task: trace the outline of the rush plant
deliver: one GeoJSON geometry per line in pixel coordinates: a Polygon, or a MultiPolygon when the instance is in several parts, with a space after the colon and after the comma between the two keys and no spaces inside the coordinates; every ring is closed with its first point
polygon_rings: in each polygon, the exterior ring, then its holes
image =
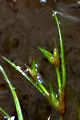
{"type": "MultiPolygon", "coordinates": [[[[62,120],[63,119],[65,111],[65,95],[66,79],[66,69],[65,65],[64,52],[63,43],[62,36],[59,23],[58,19],[55,12],[53,10],[53,15],[55,19],[57,26],[59,34],[60,44],[61,58],[62,72],[60,72],[60,59],[59,55],[60,57],[59,51],[56,45],[54,46],[53,53],[50,52],[40,47],[37,48],[41,51],[51,64],[55,66],[57,77],[58,86],[59,90],[58,93],[56,93],[51,83],[49,85],[49,90],[46,89],[46,88],[40,80],[39,76],[39,72],[37,68],[37,64],[36,64],[35,60],[33,60],[32,65],[31,67],[27,66],[26,65],[27,70],[29,73],[29,75],[27,74],[22,70],[21,69],[19,66],[17,66],[9,60],[7,58],[3,57],[4,61],[5,60],[18,71],[31,83],[46,97],[53,107],[55,107],[55,109],[59,112],[60,118],[59,116],[60,120],[62,120]],[[57,98],[56,96],[57,94],[57,98]]],[[[5,75],[3,71],[3,73],[5,78],[8,79],[5,75]]],[[[21,119],[19,118],[19,120],[23,120],[21,119]]],[[[10,84],[9,85],[10,87],[10,84]]]]}

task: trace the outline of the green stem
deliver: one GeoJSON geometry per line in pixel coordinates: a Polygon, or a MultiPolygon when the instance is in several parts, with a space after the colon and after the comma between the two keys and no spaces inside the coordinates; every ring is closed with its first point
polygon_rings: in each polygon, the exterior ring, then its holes
{"type": "Polygon", "coordinates": [[[1,107],[0,110],[7,118],[11,118],[1,107]]]}
{"type": "Polygon", "coordinates": [[[3,75],[6,80],[6,81],[8,84],[12,93],[12,94],[15,104],[18,117],[18,120],[23,120],[23,117],[20,105],[17,95],[14,89],[7,76],[2,67],[1,65],[0,67],[0,73],[1,71],[3,75]]]}
{"type": "Polygon", "coordinates": [[[18,70],[26,79],[30,81],[33,85],[34,86],[44,95],[45,95],[42,89],[41,90],[41,86],[39,87],[40,86],[36,84],[34,80],[33,82],[33,78],[32,80],[31,77],[30,77],[24,73],[23,75],[22,73],[23,71],[22,70],[18,70]]]}
{"type": "Polygon", "coordinates": [[[55,12],[54,10],[53,12],[56,22],[58,28],[60,41],[61,53],[61,57],[62,69],[62,81],[63,79],[62,87],[65,87],[66,83],[66,70],[65,65],[64,52],[63,44],[61,31],[60,28],[59,22],[55,12]]]}
{"type": "Polygon", "coordinates": [[[56,67],[56,70],[58,82],[59,92],[60,96],[61,94],[61,81],[60,72],[58,67],[56,67]]]}
{"type": "Polygon", "coordinates": [[[43,85],[44,84],[41,84],[38,80],[37,78],[37,82],[40,87],[41,88],[43,93],[48,97],[49,95],[49,93],[43,85]]]}

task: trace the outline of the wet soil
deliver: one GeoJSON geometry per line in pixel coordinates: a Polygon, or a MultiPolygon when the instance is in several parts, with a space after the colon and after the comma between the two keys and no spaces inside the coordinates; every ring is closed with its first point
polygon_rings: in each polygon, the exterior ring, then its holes
{"type": "MultiPolygon", "coordinates": [[[[77,93],[79,100],[80,98],[80,65],[80,5],[78,0],[73,0],[75,1],[69,0],[48,0],[44,3],[37,0],[0,0],[0,63],[4,68],[9,78],[9,79],[15,88],[20,101],[23,113],[24,119],[25,120],[47,120],[50,114],[52,120],[57,120],[59,119],[59,115],[46,99],[45,97],[41,95],[37,89],[33,86],[22,76],[3,60],[2,60],[1,56],[5,56],[17,65],[21,66],[23,70],[24,68],[24,64],[31,64],[31,63],[34,57],[37,61],[38,61],[42,78],[44,79],[46,87],[48,88],[48,83],[53,81],[53,85],[56,90],[57,88],[57,82],[55,68],[47,61],[43,55],[38,49],[37,47],[40,46],[45,48],[48,50],[52,51],[54,47],[54,36],[57,40],[59,46],[59,39],[57,27],[53,17],[52,16],[52,9],[56,10],[59,18],[63,37],[64,46],[66,62],[67,74],[66,98],[66,112],[64,118],[64,120],[76,120],[78,119],[77,114],[77,102],[75,93],[76,95],[77,93]]],[[[5,111],[11,115],[15,115],[16,117],[16,113],[12,96],[8,86],[5,81],[2,75],[0,73],[0,107],[2,107],[5,111]]]]}

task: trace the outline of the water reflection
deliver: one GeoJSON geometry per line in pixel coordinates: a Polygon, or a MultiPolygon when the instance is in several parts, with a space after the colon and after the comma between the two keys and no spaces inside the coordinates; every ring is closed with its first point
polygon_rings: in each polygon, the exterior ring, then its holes
{"type": "Polygon", "coordinates": [[[80,4],[80,1],[76,2],[79,4],[80,4]]]}
{"type": "Polygon", "coordinates": [[[60,16],[70,20],[74,22],[80,22],[80,1],[77,2],[72,4],[71,4],[58,3],[57,2],[56,7],[55,10],[56,8],[56,13],[60,15],[60,16]]]}
{"type": "Polygon", "coordinates": [[[76,22],[80,22],[80,18],[79,18],[75,16],[70,15],[66,13],[65,15],[65,13],[56,11],[56,14],[59,14],[60,16],[68,19],[76,22]]]}
{"type": "Polygon", "coordinates": [[[46,2],[46,0],[40,0],[40,2],[46,2]]]}

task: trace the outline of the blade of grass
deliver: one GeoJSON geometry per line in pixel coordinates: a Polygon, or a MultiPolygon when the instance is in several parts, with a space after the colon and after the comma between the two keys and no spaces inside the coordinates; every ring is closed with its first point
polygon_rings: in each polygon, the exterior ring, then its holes
{"type": "Polygon", "coordinates": [[[65,87],[66,83],[66,70],[65,65],[64,52],[63,43],[62,36],[59,23],[58,19],[56,15],[55,11],[53,11],[54,18],[55,18],[58,29],[60,41],[61,51],[61,57],[62,69],[62,81],[63,79],[62,87],[65,87]]]}
{"type": "Polygon", "coordinates": [[[57,99],[56,94],[53,89],[52,84],[49,84],[50,94],[50,100],[52,105],[57,108],[59,104],[58,101],[58,97],[57,99]]]}
{"type": "Polygon", "coordinates": [[[2,115],[4,115],[11,120],[11,118],[1,107],[0,109],[0,113],[1,111],[2,115]]]}
{"type": "Polygon", "coordinates": [[[32,70],[34,74],[37,73],[37,66],[36,68],[35,64],[36,66],[35,59],[33,59],[32,66],[32,70]]]}
{"type": "Polygon", "coordinates": [[[53,54],[46,50],[40,47],[38,47],[39,49],[45,56],[52,64],[53,62],[53,54]]]}
{"type": "Polygon", "coordinates": [[[13,86],[12,85],[9,80],[7,76],[2,67],[3,66],[0,66],[0,70],[4,77],[9,86],[14,100],[15,104],[18,117],[18,120],[23,120],[23,117],[20,105],[18,98],[13,86]]]}
{"type": "Polygon", "coordinates": [[[42,90],[46,97],[48,97],[49,96],[49,92],[47,90],[43,85],[42,83],[41,83],[37,80],[38,85],[40,86],[42,90]]]}

